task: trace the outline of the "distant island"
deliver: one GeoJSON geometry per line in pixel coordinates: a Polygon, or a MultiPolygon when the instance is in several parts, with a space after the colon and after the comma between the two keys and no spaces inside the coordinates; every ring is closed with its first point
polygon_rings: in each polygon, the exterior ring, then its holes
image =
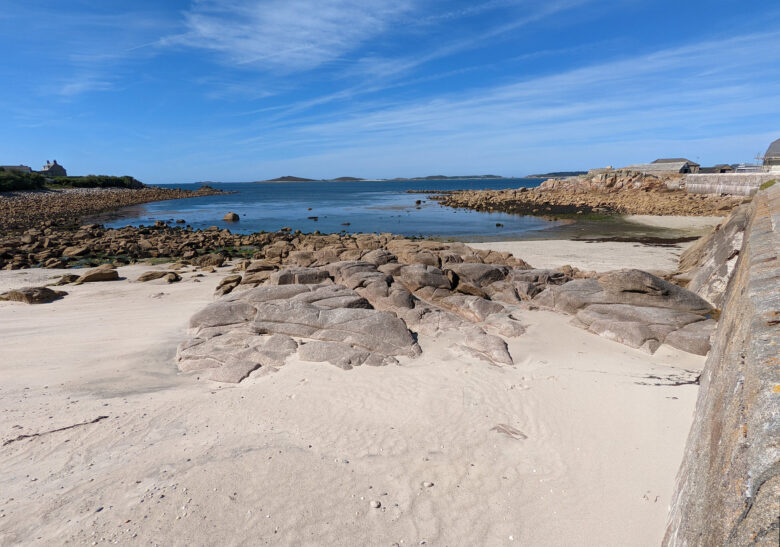
{"type": "Polygon", "coordinates": [[[291,176],[284,176],[273,179],[254,181],[257,182],[324,182],[321,180],[311,179],[299,177],[291,176]]]}
{"type": "Polygon", "coordinates": [[[587,171],[561,171],[559,172],[553,172],[541,174],[531,174],[524,178],[558,178],[574,176],[582,175],[587,174],[587,171]]]}
{"type": "Polygon", "coordinates": [[[385,181],[390,182],[440,180],[448,180],[495,179],[504,179],[509,178],[501,176],[487,174],[489,175],[459,175],[455,176],[435,175],[420,177],[405,178],[401,177],[389,179],[369,179],[345,176],[331,179],[315,179],[293,176],[284,176],[272,179],[253,181],[257,183],[288,182],[336,182],[385,181]]]}
{"type": "Polygon", "coordinates": [[[455,176],[435,175],[422,177],[386,179],[388,180],[397,181],[409,181],[432,180],[455,180],[478,179],[503,179],[507,177],[492,175],[459,175],[455,176]]]}

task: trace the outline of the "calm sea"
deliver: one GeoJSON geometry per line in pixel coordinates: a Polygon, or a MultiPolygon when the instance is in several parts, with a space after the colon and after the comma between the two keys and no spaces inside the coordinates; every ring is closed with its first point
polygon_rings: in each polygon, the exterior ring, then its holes
{"type": "MultiPolygon", "coordinates": [[[[327,183],[304,182],[298,183],[208,183],[213,187],[235,192],[231,194],[158,202],[130,207],[95,217],[91,221],[115,228],[130,225],[149,225],[158,220],[172,221],[183,218],[192,228],[203,229],[213,226],[230,229],[233,233],[271,232],[286,227],[308,233],[319,231],[323,233],[373,233],[388,232],[409,236],[419,236],[462,241],[502,241],[522,239],[604,239],[617,238],[641,241],[647,238],[672,239],[682,237],[699,237],[708,228],[667,229],[630,222],[618,215],[606,217],[584,215],[566,219],[550,220],[539,217],[480,212],[444,207],[428,199],[426,194],[408,194],[407,190],[501,189],[538,186],[544,179],[466,179],[460,180],[349,182],[327,183]],[[221,220],[229,211],[240,215],[239,222],[228,222],[221,220]]],[[[200,184],[173,185],[187,189],[196,189],[200,184]]]]}
{"type": "MultiPolygon", "coordinates": [[[[98,219],[109,227],[150,224],[157,220],[183,219],[194,228],[227,227],[233,232],[246,233],[278,230],[284,227],[304,231],[361,233],[391,232],[396,234],[469,240],[495,239],[500,240],[533,237],[532,233],[546,230],[561,223],[530,216],[515,216],[502,213],[483,213],[440,206],[437,202],[427,200],[426,194],[408,194],[407,190],[501,189],[538,186],[543,179],[469,179],[390,182],[379,182],[209,183],[212,187],[234,192],[230,194],[150,203],[123,209],[98,219]],[[229,212],[235,212],[241,217],[239,222],[226,222],[221,219],[229,212]]],[[[200,184],[174,185],[186,189],[196,189],[200,184]]]]}

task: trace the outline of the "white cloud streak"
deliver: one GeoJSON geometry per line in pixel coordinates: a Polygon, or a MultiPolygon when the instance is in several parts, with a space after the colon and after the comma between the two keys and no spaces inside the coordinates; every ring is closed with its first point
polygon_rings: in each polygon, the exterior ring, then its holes
{"type": "Polygon", "coordinates": [[[234,0],[228,1],[198,0],[185,15],[186,33],[167,38],[167,43],[212,50],[222,55],[229,63],[288,72],[312,69],[334,60],[387,30],[402,15],[410,12],[413,7],[412,0],[397,0],[391,3],[380,0],[336,0],[327,2],[316,0],[274,0],[270,1],[234,0]]]}
{"type": "MultiPolygon", "coordinates": [[[[554,149],[579,148],[646,139],[699,140],[737,131],[752,131],[780,121],[775,99],[780,93],[780,51],[765,46],[780,40],[780,33],[773,32],[699,43],[510,84],[401,104],[349,105],[319,116],[299,119],[297,124],[265,128],[262,136],[245,138],[239,147],[246,150],[291,151],[303,163],[332,154],[336,157],[419,157],[461,157],[477,155],[487,157],[523,157],[524,150],[544,146],[554,149]]],[[[646,160],[639,149],[633,161],[646,160]]]]}
{"type": "Polygon", "coordinates": [[[114,83],[100,76],[95,76],[85,75],[74,79],[60,86],[58,90],[58,94],[64,97],[73,97],[87,92],[96,91],[105,91],[114,88],[114,83]]]}

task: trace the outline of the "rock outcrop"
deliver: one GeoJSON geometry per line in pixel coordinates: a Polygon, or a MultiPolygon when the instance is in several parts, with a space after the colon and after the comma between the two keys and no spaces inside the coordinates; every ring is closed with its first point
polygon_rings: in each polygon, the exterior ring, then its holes
{"type": "Polygon", "coordinates": [[[92,282],[111,281],[119,279],[118,272],[112,264],[103,264],[95,268],[89,270],[77,278],[75,282],[77,284],[92,282]]]}
{"type": "Polygon", "coordinates": [[[604,337],[653,353],[665,342],[684,351],[705,355],[709,348],[709,336],[716,322],[708,316],[713,307],[706,301],[692,292],[646,272],[638,270],[621,270],[605,274],[597,279],[574,280],[559,286],[551,285],[532,299],[538,305],[575,315],[572,323],[604,337]],[[690,325],[699,323],[695,328],[690,325]]]}
{"type": "Polygon", "coordinates": [[[690,291],[640,270],[613,271],[598,278],[581,278],[581,272],[568,269],[578,280],[558,270],[536,269],[509,254],[475,250],[462,244],[389,239],[379,248],[376,236],[363,236],[350,240],[326,235],[293,247],[281,239],[264,248],[261,260],[244,262],[217,286],[218,301],[192,317],[193,339],[181,346],[178,359],[182,370],[210,369],[209,378],[238,382],[258,367],[276,368],[292,353],[305,360],[329,362],[346,369],[359,364],[395,364],[398,356],[413,357],[419,350],[412,333],[430,336],[451,335],[454,348],[498,366],[515,364],[505,339],[524,334],[521,312],[537,304],[576,315],[575,324],[616,341],[652,352],[664,341],[680,349],[704,355],[709,347],[709,335],[716,321],[706,317],[712,305],[690,291]],[[266,337],[287,336],[296,343],[291,351],[269,357],[266,337]]]}
{"type": "Polygon", "coordinates": [[[475,250],[465,245],[372,236],[360,236],[350,239],[333,236],[306,239],[295,247],[279,239],[264,249],[261,259],[242,264],[233,275],[223,279],[217,289],[218,301],[192,317],[193,338],[179,348],[179,365],[182,370],[210,369],[209,378],[238,382],[258,367],[278,368],[292,352],[305,361],[326,361],[346,369],[361,364],[395,364],[398,357],[413,357],[421,351],[412,333],[431,335],[450,332],[457,341],[452,347],[496,365],[513,365],[504,337],[520,336],[525,330],[519,318],[519,305],[529,300],[528,292],[539,292],[550,283],[563,283],[570,278],[559,272],[536,270],[509,254],[475,250]],[[269,357],[266,337],[287,336],[297,345],[287,353],[269,357]]]}
{"type": "Polygon", "coordinates": [[[722,305],[727,284],[734,270],[743,241],[743,236],[752,209],[750,205],[742,205],[734,210],[729,216],[708,234],[695,242],[681,255],[676,279],[686,284],[687,288],[705,299],[718,308],[722,305]]]}
{"type": "Polygon", "coordinates": [[[139,282],[146,282],[150,281],[164,278],[169,283],[177,282],[181,280],[181,276],[177,273],[173,271],[165,271],[154,270],[145,272],[138,277],[136,281],[139,282]]]}
{"type": "Polygon", "coordinates": [[[691,194],[673,187],[679,184],[679,179],[672,176],[658,176],[625,170],[591,174],[568,178],[547,180],[538,187],[501,190],[470,190],[450,192],[430,197],[450,207],[533,215],[551,215],[594,212],[607,213],[659,215],[710,215],[723,216],[743,201],[743,197],[691,194]]]}
{"type": "Polygon", "coordinates": [[[392,313],[370,309],[367,302],[354,291],[332,284],[298,284],[261,286],[224,297],[193,316],[189,324],[194,331],[194,337],[180,346],[177,355],[180,370],[206,370],[210,379],[226,382],[239,382],[261,366],[273,369],[283,365],[287,357],[297,351],[302,359],[310,361],[326,361],[346,369],[362,364],[375,365],[395,364],[398,356],[413,357],[420,353],[420,348],[404,323],[392,313]]]}
{"type": "MultiPolygon", "coordinates": [[[[667,546],[753,545],[777,546],[780,542],[780,334],[780,186],[758,193],[750,207],[748,225],[735,268],[723,298],[723,311],[713,338],[713,345],[700,380],[700,388],[693,422],[677,481],[664,542],[667,546]]],[[[713,248],[722,248],[722,242],[710,241],[713,248]]]]}
{"type": "Polygon", "coordinates": [[[0,294],[0,301],[12,301],[21,302],[29,304],[37,304],[48,303],[66,296],[68,292],[52,290],[46,287],[23,287],[25,288],[15,289],[0,294]]]}

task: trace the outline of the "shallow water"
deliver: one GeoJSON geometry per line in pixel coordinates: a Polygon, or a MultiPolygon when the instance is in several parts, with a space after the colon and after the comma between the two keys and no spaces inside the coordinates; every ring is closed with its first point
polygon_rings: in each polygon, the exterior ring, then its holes
{"type": "MultiPolygon", "coordinates": [[[[324,233],[374,233],[389,232],[402,235],[465,241],[495,241],[525,239],[625,238],[641,240],[647,238],[673,238],[702,235],[706,229],[677,230],[647,226],[624,221],[620,216],[573,215],[567,218],[549,218],[482,212],[444,207],[429,199],[426,194],[408,194],[407,190],[431,190],[435,192],[464,189],[501,189],[538,186],[544,179],[465,179],[461,180],[331,182],[257,183],[208,183],[212,187],[234,192],[230,194],[149,203],[125,208],[90,219],[114,228],[130,225],[149,225],[158,220],[169,221],[184,219],[187,225],[199,230],[214,226],[240,233],[271,232],[286,227],[306,233],[317,231],[324,233]],[[229,222],[221,220],[228,211],[240,215],[240,222],[229,222]]],[[[186,189],[196,189],[200,184],[176,185],[186,189]]]]}
{"type": "MultiPolygon", "coordinates": [[[[208,183],[213,187],[236,193],[232,194],[156,202],[125,208],[98,219],[109,227],[150,224],[157,220],[183,219],[194,228],[219,227],[242,233],[279,230],[284,227],[304,231],[367,233],[390,232],[403,235],[449,238],[487,238],[508,239],[519,238],[530,232],[545,230],[560,223],[536,217],[458,210],[441,206],[423,194],[408,194],[407,190],[499,189],[538,186],[542,179],[485,180],[474,179],[453,181],[353,182],[322,183],[318,182],[282,183],[208,183]],[[240,222],[228,222],[221,220],[228,211],[240,215],[240,222]]],[[[198,188],[197,184],[177,185],[188,190],[198,188]]]]}

